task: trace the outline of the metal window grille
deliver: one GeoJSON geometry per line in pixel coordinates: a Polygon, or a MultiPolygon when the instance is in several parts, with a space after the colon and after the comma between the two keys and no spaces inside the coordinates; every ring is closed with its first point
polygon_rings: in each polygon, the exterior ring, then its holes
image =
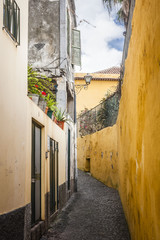
{"type": "Polygon", "coordinates": [[[119,92],[115,92],[114,94],[109,97],[104,101],[103,102],[92,109],[88,111],[83,111],[85,112],[81,114],[77,120],[77,135],[78,137],[88,135],[100,130],[109,126],[113,126],[116,122],[118,114],[119,105],[119,101],[120,97],[119,92]]]}
{"type": "Polygon", "coordinates": [[[3,23],[4,27],[3,27],[8,33],[15,42],[19,45],[20,45],[20,9],[15,1],[16,0],[3,0],[3,23]]]}

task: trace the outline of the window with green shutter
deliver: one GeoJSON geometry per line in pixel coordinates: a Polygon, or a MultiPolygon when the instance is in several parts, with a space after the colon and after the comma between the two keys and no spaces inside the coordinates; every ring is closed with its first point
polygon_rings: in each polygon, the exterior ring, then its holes
{"type": "Polygon", "coordinates": [[[67,53],[70,58],[70,46],[71,48],[70,43],[71,45],[70,39],[71,35],[70,37],[71,33],[70,35],[70,18],[68,10],[67,13],[67,53]]]}
{"type": "Polygon", "coordinates": [[[72,29],[72,64],[79,66],[81,66],[81,42],[80,35],[80,31],[76,29],[72,29]]]}
{"type": "Polygon", "coordinates": [[[15,0],[3,0],[3,27],[15,42],[19,45],[20,43],[20,9],[17,4],[15,0]]]}

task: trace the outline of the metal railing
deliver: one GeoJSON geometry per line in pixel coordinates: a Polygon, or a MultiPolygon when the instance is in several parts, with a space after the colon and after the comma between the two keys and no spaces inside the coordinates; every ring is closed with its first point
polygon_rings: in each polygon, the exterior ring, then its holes
{"type": "Polygon", "coordinates": [[[88,111],[87,110],[78,117],[77,122],[77,135],[78,137],[88,135],[100,130],[109,126],[113,126],[116,122],[118,113],[119,106],[119,102],[120,96],[118,92],[116,92],[111,96],[109,97],[104,101],[92,109],[88,111]]]}

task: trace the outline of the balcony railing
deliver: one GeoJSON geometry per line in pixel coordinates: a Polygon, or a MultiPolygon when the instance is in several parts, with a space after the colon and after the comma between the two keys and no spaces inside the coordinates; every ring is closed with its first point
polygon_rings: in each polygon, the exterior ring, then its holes
{"type": "Polygon", "coordinates": [[[109,126],[113,126],[116,122],[118,113],[119,106],[119,102],[120,96],[118,92],[116,92],[111,96],[109,97],[100,104],[88,111],[84,111],[78,118],[77,121],[77,135],[78,137],[88,135],[100,130],[109,126]]]}

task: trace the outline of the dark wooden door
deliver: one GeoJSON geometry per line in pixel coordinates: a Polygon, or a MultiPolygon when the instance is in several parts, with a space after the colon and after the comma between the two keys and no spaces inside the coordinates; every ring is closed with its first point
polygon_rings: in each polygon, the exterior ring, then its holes
{"type": "Polygon", "coordinates": [[[71,140],[70,131],[68,128],[68,191],[70,188],[70,144],[71,146],[70,142],[71,140]]]}
{"type": "Polygon", "coordinates": [[[55,212],[56,207],[55,196],[55,180],[56,182],[55,175],[55,141],[51,139],[50,140],[50,212],[51,214],[55,212]]]}
{"type": "Polygon", "coordinates": [[[33,122],[32,125],[32,158],[31,177],[31,200],[32,218],[32,225],[34,224],[41,219],[41,127],[37,125],[37,124],[33,122]]]}
{"type": "Polygon", "coordinates": [[[58,148],[58,142],[57,142],[52,139],[50,139],[50,214],[53,214],[58,208],[59,199],[59,195],[58,186],[59,186],[58,179],[59,178],[58,173],[58,154],[59,149],[58,148]]]}
{"type": "Polygon", "coordinates": [[[59,146],[58,142],[55,142],[56,145],[55,152],[56,168],[56,179],[57,177],[56,184],[56,191],[57,189],[56,195],[57,203],[56,206],[58,210],[59,198],[59,173],[58,175],[59,171],[59,165],[58,158],[59,146]]]}

